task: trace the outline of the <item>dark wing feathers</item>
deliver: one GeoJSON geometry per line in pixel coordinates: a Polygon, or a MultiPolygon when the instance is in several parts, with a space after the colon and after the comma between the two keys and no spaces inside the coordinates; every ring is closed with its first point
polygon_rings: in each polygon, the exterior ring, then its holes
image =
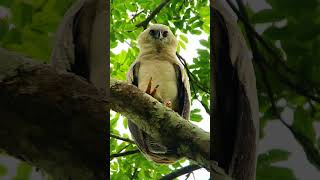
{"type": "Polygon", "coordinates": [[[181,67],[177,64],[174,64],[175,71],[176,73],[177,84],[179,95],[178,93],[179,105],[179,109],[178,113],[187,120],[189,119],[190,107],[190,103],[189,90],[188,80],[184,78],[188,78],[186,77],[184,77],[183,71],[181,67]]]}
{"type": "MultiPolygon", "coordinates": [[[[146,153],[148,152],[147,148],[148,148],[146,144],[145,143],[145,133],[140,130],[137,125],[136,125],[128,119],[128,126],[133,138],[137,143],[140,150],[146,153]]],[[[133,63],[130,68],[127,74],[127,79],[128,83],[132,84],[138,87],[138,75],[140,66],[140,62],[136,61],[138,62],[133,63]]]]}

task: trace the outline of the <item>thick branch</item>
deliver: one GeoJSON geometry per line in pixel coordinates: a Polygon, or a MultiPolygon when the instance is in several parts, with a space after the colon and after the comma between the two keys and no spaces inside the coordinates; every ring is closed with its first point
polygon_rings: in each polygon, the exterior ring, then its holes
{"type": "Polygon", "coordinates": [[[179,142],[178,147],[178,154],[196,162],[200,165],[204,167],[209,171],[216,171],[222,174],[224,174],[223,170],[217,167],[214,161],[210,160],[210,140],[209,133],[192,124],[181,117],[176,113],[170,109],[165,107],[159,102],[153,98],[132,85],[127,84],[114,79],[112,79],[110,86],[111,95],[110,108],[120,113],[130,119],[144,131],[152,136],[156,138],[162,138],[164,142],[170,143],[175,142],[175,143],[179,142]]]}
{"type": "Polygon", "coordinates": [[[0,48],[0,115],[1,119],[0,124],[0,149],[15,157],[23,160],[46,171],[56,179],[104,179],[105,175],[105,162],[107,142],[105,134],[107,133],[105,126],[107,122],[107,104],[103,99],[104,96],[97,91],[93,86],[77,76],[70,73],[59,73],[49,65],[39,64],[28,59],[0,48]]]}

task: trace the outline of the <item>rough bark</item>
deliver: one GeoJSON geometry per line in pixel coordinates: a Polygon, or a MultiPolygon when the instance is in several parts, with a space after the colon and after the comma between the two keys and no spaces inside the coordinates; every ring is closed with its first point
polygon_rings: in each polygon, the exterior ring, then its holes
{"type": "Polygon", "coordinates": [[[134,86],[111,78],[110,87],[111,96],[110,101],[110,108],[129,118],[144,131],[155,138],[160,138],[165,142],[169,144],[176,143],[178,147],[178,154],[189,159],[189,160],[194,161],[205,168],[209,171],[224,175],[224,171],[216,165],[214,161],[210,160],[210,138],[209,133],[185,120],[175,112],[168,108],[163,106],[160,102],[140,90],[134,86]]]}
{"type": "Polygon", "coordinates": [[[105,175],[105,169],[107,145],[106,134],[107,112],[108,114],[107,104],[104,100],[104,95],[100,93],[97,89],[87,82],[79,77],[70,73],[59,73],[49,65],[36,63],[19,55],[0,49],[0,133],[1,139],[0,144],[0,148],[11,155],[27,162],[46,171],[56,179],[104,179],[105,175]]]}

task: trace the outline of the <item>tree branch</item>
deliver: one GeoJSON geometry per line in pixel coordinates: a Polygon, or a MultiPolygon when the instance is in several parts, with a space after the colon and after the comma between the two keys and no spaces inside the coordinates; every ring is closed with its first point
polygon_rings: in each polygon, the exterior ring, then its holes
{"type": "Polygon", "coordinates": [[[137,149],[138,150],[129,150],[125,152],[121,153],[114,154],[110,155],[110,162],[113,158],[120,157],[121,157],[134,154],[137,153],[141,152],[137,149]]]}
{"type": "Polygon", "coordinates": [[[150,21],[160,12],[162,8],[166,6],[170,0],[164,0],[163,2],[159,4],[160,5],[156,7],[146,19],[146,20],[143,21],[137,24],[136,27],[144,27],[142,28],[146,29],[150,21]]]}
{"type": "Polygon", "coordinates": [[[185,68],[188,76],[190,80],[190,81],[194,82],[191,84],[194,84],[202,91],[208,94],[210,93],[210,90],[206,89],[208,88],[203,87],[203,85],[199,82],[197,77],[192,73],[188,67],[185,59],[177,52],[176,51],[176,55],[181,63],[185,68]]]}
{"type": "Polygon", "coordinates": [[[134,141],[131,140],[126,138],[120,137],[116,135],[110,133],[110,137],[120,140],[130,143],[135,144],[134,141]]]}
{"type": "Polygon", "coordinates": [[[210,140],[209,133],[204,131],[195,125],[184,119],[175,112],[165,106],[153,98],[136,87],[114,79],[111,79],[110,88],[111,93],[110,108],[125,116],[131,120],[145,132],[156,139],[160,139],[165,143],[169,144],[176,143],[179,156],[185,157],[196,162],[200,165],[204,167],[209,171],[213,171],[225,175],[224,171],[220,168],[219,168],[215,162],[209,159],[210,155],[210,140]]]}
{"type": "Polygon", "coordinates": [[[137,166],[136,168],[135,166],[134,171],[130,179],[130,180],[134,180],[136,178],[137,174],[138,173],[139,173],[137,166]]]}
{"type": "Polygon", "coordinates": [[[171,173],[166,175],[159,179],[160,180],[171,180],[180,176],[191,172],[201,168],[201,166],[196,165],[192,164],[194,165],[189,165],[185,167],[183,167],[175,171],[171,172],[171,173]]]}
{"type": "Polygon", "coordinates": [[[12,53],[0,48],[0,115],[1,119],[0,124],[0,148],[12,156],[16,157],[44,170],[56,179],[102,179],[106,176],[105,171],[105,160],[107,149],[106,130],[107,116],[108,112],[107,104],[104,100],[104,94],[100,93],[95,87],[74,74],[59,72],[49,65],[41,64],[32,61],[17,54],[12,53]]]}
{"type": "Polygon", "coordinates": [[[131,21],[133,22],[135,18],[145,11],[146,10],[141,10],[140,12],[136,12],[136,14],[134,14],[130,20],[131,21]]]}

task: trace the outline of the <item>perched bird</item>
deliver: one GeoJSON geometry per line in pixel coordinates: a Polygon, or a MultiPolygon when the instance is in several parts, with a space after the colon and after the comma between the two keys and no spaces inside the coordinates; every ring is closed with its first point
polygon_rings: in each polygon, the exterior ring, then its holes
{"type": "MultiPolygon", "coordinates": [[[[167,26],[159,24],[154,24],[140,34],[138,40],[138,44],[140,51],[136,61],[131,66],[127,74],[127,81],[149,94],[170,108],[178,113],[187,120],[189,120],[190,108],[190,90],[188,78],[182,66],[180,65],[176,56],[177,40],[175,36],[167,26]]],[[[129,129],[138,147],[144,154],[147,158],[157,163],[173,163],[180,158],[175,154],[176,150],[174,145],[169,145],[169,147],[162,144],[160,139],[154,139],[129,120],[128,123],[129,129]]]]}

